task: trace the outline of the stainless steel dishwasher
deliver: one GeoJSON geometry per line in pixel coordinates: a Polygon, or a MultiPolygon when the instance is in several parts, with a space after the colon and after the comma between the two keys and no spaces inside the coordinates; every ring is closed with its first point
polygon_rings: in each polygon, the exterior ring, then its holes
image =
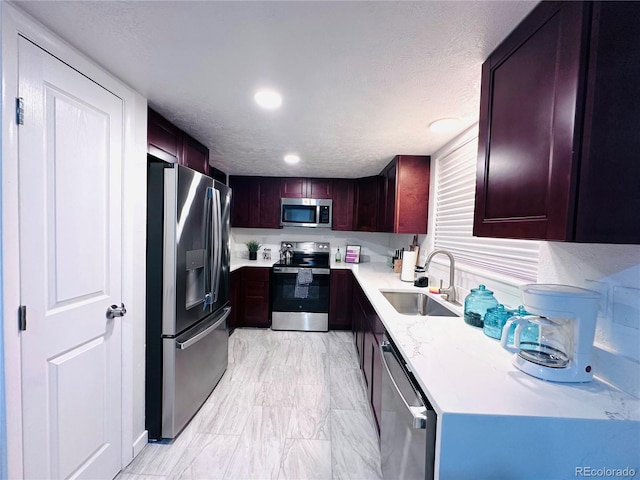
{"type": "Polygon", "coordinates": [[[385,335],[381,348],[383,368],[382,377],[382,409],[380,430],[382,471],[384,480],[393,480],[433,479],[434,474],[436,419],[436,413],[422,393],[413,375],[390,339],[385,335]]]}

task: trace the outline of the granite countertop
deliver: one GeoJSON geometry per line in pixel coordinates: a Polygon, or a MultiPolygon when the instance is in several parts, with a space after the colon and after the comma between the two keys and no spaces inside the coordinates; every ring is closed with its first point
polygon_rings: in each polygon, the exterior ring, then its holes
{"type": "MultiPolygon", "coordinates": [[[[640,421],[640,400],[616,389],[596,378],[589,383],[554,383],[535,378],[520,371],[511,362],[513,354],[502,349],[498,341],[485,335],[481,329],[466,324],[462,318],[463,308],[443,301],[438,294],[429,294],[437,301],[458,313],[461,317],[438,317],[405,315],[399,314],[381,294],[380,289],[427,292],[426,288],[414,287],[412,283],[402,281],[384,263],[345,264],[332,262],[331,269],[351,269],[372,305],[418,380],[419,384],[439,415],[448,414],[552,417],[605,420],[609,419],[640,421]]],[[[270,267],[275,261],[237,259],[232,262],[231,271],[244,266],[270,267]]]]}

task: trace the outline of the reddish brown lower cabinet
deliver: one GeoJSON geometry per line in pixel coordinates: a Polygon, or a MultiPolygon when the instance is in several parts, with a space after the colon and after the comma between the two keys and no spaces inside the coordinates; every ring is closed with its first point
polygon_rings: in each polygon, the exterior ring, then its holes
{"type": "Polygon", "coordinates": [[[231,293],[232,297],[237,303],[238,307],[235,318],[235,327],[259,327],[266,328],[270,327],[269,302],[269,281],[270,269],[258,267],[244,267],[232,273],[237,273],[235,285],[232,278],[231,293]]]}
{"type": "Polygon", "coordinates": [[[378,431],[380,431],[380,427],[382,408],[381,401],[382,403],[382,367],[383,369],[382,360],[382,355],[380,349],[380,344],[374,339],[372,346],[372,365],[371,369],[372,373],[371,386],[371,404],[378,431]]]}
{"type": "Polygon", "coordinates": [[[237,327],[238,320],[241,316],[242,303],[240,299],[241,269],[230,272],[230,300],[231,312],[228,318],[227,326],[230,331],[237,327]]]}
{"type": "Polygon", "coordinates": [[[367,396],[372,408],[377,428],[379,433],[380,428],[382,392],[381,388],[382,374],[382,365],[378,331],[384,331],[382,323],[359,285],[354,281],[353,292],[352,325],[356,347],[367,391],[367,396]]]}
{"type": "Polygon", "coordinates": [[[352,330],[352,307],[353,275],[350,270],[331,270],[330,283],[329,330],[352,330]]]}

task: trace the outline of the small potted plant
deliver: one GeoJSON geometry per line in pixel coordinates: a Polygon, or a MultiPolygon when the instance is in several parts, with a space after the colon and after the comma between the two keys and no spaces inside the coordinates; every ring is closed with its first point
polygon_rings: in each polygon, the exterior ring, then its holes
{"type": "Polygon", "coordinates": [[[249,252],[249,260],[256,260],[257,258],[257,254],[258,250],[263,246],[256,241],[252,240],[245,243],[249,252]]]}

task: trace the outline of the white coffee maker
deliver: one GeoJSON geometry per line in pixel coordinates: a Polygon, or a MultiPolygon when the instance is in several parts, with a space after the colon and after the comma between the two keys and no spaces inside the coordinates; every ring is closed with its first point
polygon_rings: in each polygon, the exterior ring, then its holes
{"type": "Polygon", "coordinates": [[[587,382],[593,379],[592,354],[599,298],[599,293],[589,290],[567,285],[545,284],[528,284],[521,287],[524,309],[535,315],[520,317],[513,317],[506,322],[502,331],[501,344],[505,349],[516,353],[513,358],[513,364],[519,369],[532,376],[553,382],[587,382]],[[512,343],[508,344],[509,330],[516,325],[512,343]]]}

